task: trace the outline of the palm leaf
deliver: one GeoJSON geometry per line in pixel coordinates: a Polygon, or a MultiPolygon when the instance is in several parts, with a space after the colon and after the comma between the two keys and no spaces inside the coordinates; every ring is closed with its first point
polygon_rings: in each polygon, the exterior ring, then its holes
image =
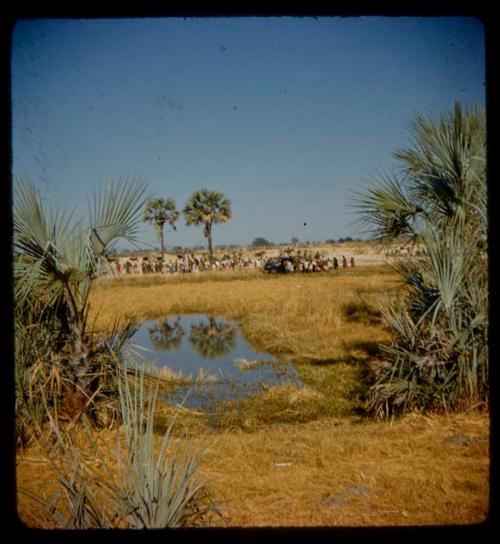
{"type": "Polygon", "coordinates": [[[375,237],[393,239],[403,235],[412,235],[414,231],[412,224],[415,216],[423,210],[411,201],[397,178],[382,174],[375,187],[353,192],[353,205],[360,215],[361,222],[368,226],[375,237]]]}
{"type": "Polygon", "coordinates": [[[90,212],[90,226],[88,234],[89,245],[94,255],[102,255],[109,243],[118,238],[122,238],[132,242],[136,242],[140,218],[139,212],[143,206],[146,187],[145,182],[138,182],[130,178],[120,179],[120,178],[109,183],[105,190],[100,192],[94,192],[94,200],[90,212]]]}

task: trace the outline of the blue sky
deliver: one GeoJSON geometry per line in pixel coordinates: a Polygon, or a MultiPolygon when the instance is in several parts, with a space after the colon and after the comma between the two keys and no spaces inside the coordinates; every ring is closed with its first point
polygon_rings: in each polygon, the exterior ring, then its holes
{"type": "MultiPolygon", "coordinates": [[[[93,188],[119,176],[134,176],[148,181],[151,195],[173,197],[180,210],[192,192],[203,187],[222,191],[232,202],[233,219],[214,228],[214,244],[248,244],[259,235],[277,243],[298,237],[302,242],[357,235],[349,202],[351,191],[367,184],[377,170],[389,170],[395,164],[390,153],[406,142],[405,126],[415,114],[446,111],[459,99],[464,105],[485,104],[484,30],[475,18],[357,17],[347,18],[223,17],[203,18],[40,20],[20,21],[14,29],[12,49],[12,125],[13,175],[32,179],[50,204],[72,207],[77,204],[84,213],[93,188]]],[[[202,228],[186,227],[180,219],[177,232],[166,232],[166,246],[204,244],[202,228]]],[[[156,244],[153,228],[141,226],[143,244],[156,244]]]]}

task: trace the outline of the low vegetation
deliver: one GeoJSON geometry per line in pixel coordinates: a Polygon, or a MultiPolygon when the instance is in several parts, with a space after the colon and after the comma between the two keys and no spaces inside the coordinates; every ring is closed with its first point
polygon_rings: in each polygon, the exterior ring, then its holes
{"type": "Polygon", "coordinates": [[[155,409],[157,401],[158,386],[147,389],[144,379],[144,371],[136,371],[130,378],[127,371],[120,369],[118,378],[121,426],[116,429],[116,444],[113,458],[109,461],[110,451],[102,451],[93,438],[94,431],[84,419],[82,428],[77,435],[84,438],[79,445],[67,437],[64,430],[56,425],[51,426],[52,434],[65,456],[49,453],[46,458],[58,475],[60,489],[50,499],[29,489],[21,487],[19,491],[39,506],[34,517],[37,525],[48,528],[75,529],[104,528],[163,528],[193,526],[205,521],[205,517],[215,510],[211,507],[209,493],[198,479],[197,472],[202,453],[193,449],[193,445],[179,447],[178,441],[172,438],[173,418],[159,441],[155,435],[155,409]]]}
{"type": "MultiPolygon", "coordinates": [[[[291,384],[262,388],[261,394],[220,404],[208,413],[199,410],[176,408],[159,401],[155,414],[154,432],[166,433],[175,414],[177,422],[171,436],[181,444],[199,439],[212,444],[199,466],[199,476],[206,482],[221,515],[205,516],[205,523],[218,526],[440,524],[478,522],[485,518],[488,508],[488,418],[480,414],[442,417],[410,416],[392,425],[369,422],[363,414],[368,387],[379,362],[378,343],[390,339],[376,312],[379,300],[399,296],[400,286],[386,267],[365,267],[325,274],[280,276],[228,273],[163,278],[143,277],[97,281],[91,300],[91,319],[98,331],[105,332],[113,324],[113,314],[146,319],[192,312],[204,312],[239,320],[245,335],[261,347],[294,360],[302,388],[291,384]],[[461,433],[471,442],[468,446],[443,442],[461,433]]],[[[39,445],[35,444],[19,456],[18,483],[49,498],[56,489],[57,478],[43,460],[39,445]],[[31,478],[33,463],[42,463],[35,479],[31,478]]],[[[94,435],[104,458],[113,460],[115,443],[109,430],[103,429],[94,435]]],[[[40,517],[39,507],[31,498],[20,496],[20,513],[29,524],[36,524],[32,516],[40,517]]]]}
{"type": "Polygon", "coordinates": [[[411,126],[409,146],[394,153],[400,164],[400,175],[385,177],[359,196],[357,204],[374,237],[391,242],[397,239],[419,245],[423,252],[416,258],[407,257],[392,267],[395,274],[406,288],[401,297],[384,308],[384,322],[392,331],[392,342],[381,346],[381,352],[390,365],[380,370],[379,377],[371,389],[370,410],[381,418],[417,409],[427,411],[464,409],[488,402],[489,388],[488,323],[487,199],[486,190],[486,132],[484,112],[478,109],[465,110],[457,103],[453,111],[439,116],[417,116],[411,126]]]}
{"type": "Polygon", "coordinates": [[[89,320],[89,299],[97,278],[110,267],[106,251],[120,237],[134,242],[145,189],[145,185],[133,180],[119,180],[108,186],[104,192],[95,196],[88,218],[76,220],[69,214],[52,210],[44,204],[34,185],[27,181],[19,181],[14,200],[14,267],[16,386],[16,416],[18,445],[27,441],[32,431],[39,432],[45,417],[52,412],[53,417],[65,416],[71,418],[84,410],[96,417],[96,400],[101,400],[100,408],[107,406],[116,392],[114,357],[119,356],[120,349],[135,331],[135,322],[112,323],[102,335],[97,332],[89,320]]]}

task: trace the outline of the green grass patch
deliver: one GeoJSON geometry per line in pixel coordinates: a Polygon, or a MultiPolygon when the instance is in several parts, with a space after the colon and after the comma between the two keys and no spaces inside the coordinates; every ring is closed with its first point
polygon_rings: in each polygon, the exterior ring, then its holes
{"type": "Polygon", "coordinates": [[[219,403],[205,421],[210,427],[220,430],[232,430],[237,429],[252,432],[274,424],[291,423],[304,423],[326,417],[343,418],[356,417],[363,413],[366,388],[365,381],[365,368],[361,365],[340,363],[329,366],[315,366],[308,363],[296,365],[298,377],[303,383],[303,387],[288,383],[272,387],[262,384],[262,391],[258,394],[237,400],[219,403]]]}

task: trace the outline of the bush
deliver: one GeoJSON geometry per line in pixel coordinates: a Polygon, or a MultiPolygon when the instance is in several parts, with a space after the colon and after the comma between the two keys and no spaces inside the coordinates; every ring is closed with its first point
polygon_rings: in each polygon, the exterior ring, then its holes
{"type": "MultiPolygon", "coordinates": [[[[180,527],[201,524],[211,509],[211,500],[207,490],[198,480],[197,475],[201,452],[180,448],[172,439],[173,420],[163,436],[159,450],[155,448],[154,419],[158,387],[146,389],[143,372],[134,371],[131,380],[123,369],[118,380],[119,385],[120,411],[125,438],[126,450],[122,453],[117,440],[116,459],[116,471],[106,465],[99,473],[81,461],[89,454],[63,439],[59,428],[56,432],[70,464],[65,468],[58,468],[55,464],[67,508],[61,506],[57,496],[50,501],[26,490],[20,490],[35,500],[44,508],[45,516],[38,521],[43,525],[59,528],[157,528],[180,527]]],[[[92,431],[87,428],[87,440],[93,450],[92,454],[104,464],[104,457],[99,451],[92,438],[92,431]]]]}
{"type": "Polygon", "coordinates": [[[67,214],[47,209],[33,184],[22,180],[17,182],[14,201],[14,282],[15,312],[16,398],[16,419],[18,444],[23,444],[28,438],[29,427],[40,427],[43,417],[53,410],[56,415],[62,401],[70,417],[86,410],[91,411],[98,397],[107,403],[107,392],[113,389],[114,375],[113,354],[119,353],[121,346],[135,332],[136,324],[131,322],[119,331],[117,327],[108,335],[97,335],[88,323],[89,297],[96,279],[111,268],[106,251],[121,237],[134,242],[145,185],[129,180],[120,180],[108,185],[104,193],[96,194],[86,226],[82,220],[75,221],[67,214]]]}
{"type": "Polygon", "coordinates": [[[380,346],[388,364],[382,367],[371,389],[369,407],[373,414],[384,417],[412,410],[443,410],[469,408],[488,401],[489,388],[488,331],[488,301],[485,115],[477,109],[465,111],[457,104],[452,112],[439,116],[417,117],[411,126],[412,144],[394,154],[403,163],[402,176],[387,176],[377,183],[376,187],[358,195],[357,205],[375,240],[388,241],[399,239],[418,245],[425,250],[417,257],[407,257],[392,265],[394,272],[406,287],[405,295],[383,310],[384,321],[394,334],[391,344],[380,346]]]}
{"type": "Polygon", "coordinates": [[[258,237],[253,240],[251,244],[251,247],[262,247],[275,245],[273,243],[262,237],[258,237]]]}

